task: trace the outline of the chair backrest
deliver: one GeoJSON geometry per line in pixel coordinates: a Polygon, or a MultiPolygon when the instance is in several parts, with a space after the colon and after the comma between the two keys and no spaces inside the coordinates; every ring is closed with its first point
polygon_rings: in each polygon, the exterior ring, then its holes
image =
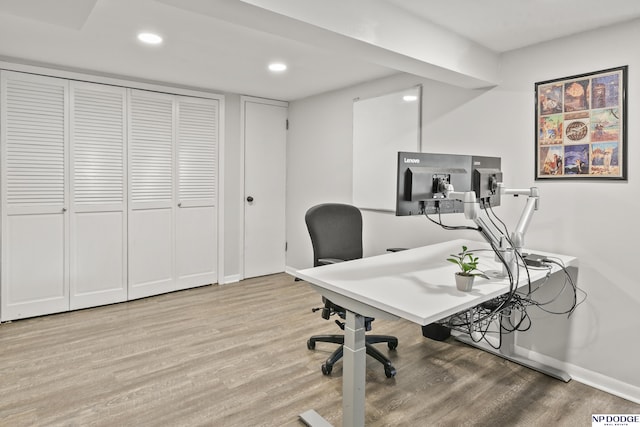
{"type": "Polygon", "coordinates": [[[314,266],[320,265],[318,259],[329,258],[334,258],[346,261],[361,258],[363,254],[362,239],[362,215],[358,208],[347,204],[327,203],[314,206],[307,211],[305,219],[312,243],[314,254],[314,266]]]}

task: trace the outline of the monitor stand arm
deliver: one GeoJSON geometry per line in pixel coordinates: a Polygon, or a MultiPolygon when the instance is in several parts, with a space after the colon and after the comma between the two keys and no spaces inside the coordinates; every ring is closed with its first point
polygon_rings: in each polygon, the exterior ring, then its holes
{"type": "Polygon", "coordinates": [[[452,199],[459,200],[464,203],[464,210],[465,218],[472,220],[478,225],[480,233],[487,242],[491,244],[494,249],[500,251],[505,264],[510,266],[503,266],[502,277],[507,277],[506,267],[513,271],[516,269],[512,264],[517,261],[517,257],[514,252],[520,252],[524,244],[525,235],[534,213],[539,208],[539,191],[537,187],[531,187],[527,189],[513,189],[505,188],[503,183],[498,183],[498,190],[501,195],[528,196],[527,201],[516,226],[509,239],[504,238],[501,231],[497,230],[493,224],[487,223],[484,219],[479,216],[480,211],[480,205],[476,197],[475,191],[458,192],[454,191],[453,186],[449,185],[445,193],[445,197],[452,199]]]}
{"type": "MultiPolygon", "coordinates": [[[[501,195],[512,195],[515,197],[522,195],[528,196],[527,202],[516,226],[510,237],[512,249],[520,251],[524,244],[524,237],[533,216],[534,211],[538,210],[539,206],[539,191],[537,187],[531,187],[527,189],[513,189],[505,188],[502,182],[497,184],[501,195]]],[[[445,192],[445,197],[450,199],[461,200],[464,204],[464,210],[465,218],[472,220],[486,232],[481,232],[484,238],[496,248],[504,248],[504,241],[499,237],[500,233],[479,217],[480,209],[480,205],[476,197],[475,191],[455,192],[450,184],[445,192]]]]}
{"type": "Polygon", "coordinates": [[[522,248],[524,244],[524,237],[533,216],[534,211],[538,210],[539,206],[539,191],[537,187],[532,187],[528,189],[506,189],[499,184],[501,194],[508,194],[516,196],[523,195],[528,196],[527,202],[523,210],[515,229],[511,234],[511,242],[513,249],[519,252],[522,248]]]}

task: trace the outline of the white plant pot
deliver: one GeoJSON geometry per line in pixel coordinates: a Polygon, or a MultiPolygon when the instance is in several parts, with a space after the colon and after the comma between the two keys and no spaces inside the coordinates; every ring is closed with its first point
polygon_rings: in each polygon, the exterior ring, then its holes
{"type": "Polygon", "coordinates": [[[461,291],[468,292],[472,290],[474,280],[475,276],[468,276],[457,273],[455,273],[455,277],[456,285],[457,289],[461,291]]]}

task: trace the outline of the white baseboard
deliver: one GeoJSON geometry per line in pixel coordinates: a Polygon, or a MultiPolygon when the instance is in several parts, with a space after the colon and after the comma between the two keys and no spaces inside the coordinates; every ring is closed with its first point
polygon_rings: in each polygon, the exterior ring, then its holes
{"type": "Polygon", "coordinates": [[[225,276],[222,283],[220,283],[221,285],[239,282],[241,280],[239,274],[237,274],[233,275],[225,276]]]}
{"type": "MultiPolygon", "coordinates": [[[[240,274],[236,274],[232,275],[224,276],[223,281],[219,283],[221,285],[235,283],[239,282],[243,279],[240,274]]],[[[285,269],[285,273],[295,277],[295,273],[296,273],[298,269],[291,267],[286,266],[285,269]]]]}
{"type": "Polygon", "coordinates": [[[539,353],[526,349],[520,347],[516,345],[516,353],[531,360],[559,369],[563,370],[571,375],[572,379],[579,382],[636,403],[640,404],[640,387],[607,376],[569,363],[561,361],[539,353]]]}

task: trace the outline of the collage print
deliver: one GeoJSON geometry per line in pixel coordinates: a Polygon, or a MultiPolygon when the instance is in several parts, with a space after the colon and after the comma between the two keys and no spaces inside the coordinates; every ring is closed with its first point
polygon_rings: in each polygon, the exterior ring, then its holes
{"type": "Polygon", "coordinates": [[[578,77],[570,78],[536,84],[537,114],[536,179],[553,178],[624,178],[624,107],[624,75],[625,67],[578,77]]]}

